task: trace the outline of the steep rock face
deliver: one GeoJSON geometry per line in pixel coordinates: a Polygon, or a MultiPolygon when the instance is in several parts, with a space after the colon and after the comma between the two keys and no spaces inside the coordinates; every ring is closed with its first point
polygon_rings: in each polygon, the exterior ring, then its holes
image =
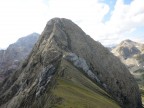
{"type": "MultiPolygon", "coordinates": [[[[20,69],[10,78],[3,84],[0,93],[0,102],[1,108],[10,107],[18,108],[27,107],[36,108],[41,106],[36,106],[36,102],[38,105],[43,104],[43,108],[51,107],[50,104],[55,102],[55,97],[52,97],[50,91],[53,87],[55,92],[58,87],[57,83],[63,82],[64,79],[68,79],[70,80],[77,84],[81,82],[81,85],[86,85],[86,83],[82,83],[80,77],[84,76],[90,79],[91,83],[85,87],[89,87],[92,83],[97,84],[107,91],[122,107],[131,108],[141,108],[141,100],[138,86],[134,79],[126,67],[121,63],[119,59],[112,54],[104,47],[100,43],[93,40],[87,35],[75,24],[71,20],[55,18],[48,22],[37,43],[34,47],[31,53],[20,69]],[[44,106],[47,104],[43,101],[36,101],[40,99],[41,100],[47,99],[48,106],[44,106]],[[69,62],[72,66],[70,69],[65,62],[69,62]],[[84,74],[80,74],[81,76],[76,75],[80,72],[84,74]],[[63,77],[62,82],[59,76],[63,77]],[[73,73],[76,77],[72,77],[73,73]],[[71,72],[70,70],[76,70],[71,72]],[[19,100],[19,103],[16,102],[19,100]]],[[[57,98],[62,102],[65,100],[57,98]]],[[[92,87],[94,91],[96,90],[92,87]]]]}
{"type": "Polygon", "coordinates": [[[23,37],[17,40],[17,42],[13,44],[9,45],[9,47],[5,50],[0,50],[0,73],[2,77],[3,75],[3,77],[8,75],[13,71],[18,68],[18,67],[22,61],[26,58],[31,51],[34,45],[37,42],[39,35],[40,34],[34,33],[31,34],[25,37],[23,37]]]}

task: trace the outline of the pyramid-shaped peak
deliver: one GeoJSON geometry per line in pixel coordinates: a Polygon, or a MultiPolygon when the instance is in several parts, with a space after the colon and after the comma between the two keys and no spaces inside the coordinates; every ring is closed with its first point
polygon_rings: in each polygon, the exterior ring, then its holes
{"type": "Polygon", "coordinates": [[[44,40],[46,44],[47,42],[51,44],[53,43],[54,47],[56,44],[58,47],[62,47],[66,49],[74,48],[74,47],[78,46],[83,43],[86,43],[87,37],[89,38],[89,36],[85,34],[85,32],[78,26],[70,20],[69,19],[61,18],[54,18],[49,21],[48,22],[44,30],[41,35],[41,38],[39,43],[42,43],[44,40]],[[54,40],[52,41],[50,42],[50,40],[54,40]]]}

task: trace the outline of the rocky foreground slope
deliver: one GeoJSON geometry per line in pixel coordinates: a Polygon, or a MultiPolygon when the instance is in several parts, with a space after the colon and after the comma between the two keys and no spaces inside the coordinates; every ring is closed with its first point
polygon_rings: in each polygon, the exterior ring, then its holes
{"type": "Polygon", "coordinates": [[[23,60],[28,56],[32,49],[34,45],[37,41],[39,36],[39,34],[35,33],[33,33],[29,35],[21,38],[17,40],[17,42],[13,44],[9,45],[9,47],[5,50],[0,50],[0,82],[11,73],[18,68],[18,67],[23,60]]]}
{"type": "Polygon", "coordinates": [[[126,108],[140,108],[142,107],[140,95],[138,86],[136,82],[133,77],[125,66],[125,65],[121,63],[119,59],[109,52],[109,50],[101,45],[100,43],[95,41],[87,35],[75,24],[71,21],[66,19],[54,18],[48,22],[38,41],[34,47],[31,53],[25,61],[19,70],[14,73],[8,80],[1,85],[0,92],[0,108],[53,108],[57,107],[62,108],[68,107],[81,108],[87,107],[94,108],[98,107],[105,108],[118,108],[120,104],[120,106],[126,108]]]}

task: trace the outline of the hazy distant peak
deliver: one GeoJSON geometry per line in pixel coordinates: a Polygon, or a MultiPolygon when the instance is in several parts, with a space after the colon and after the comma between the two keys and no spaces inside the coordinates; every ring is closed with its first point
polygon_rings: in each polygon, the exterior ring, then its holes
{"type": "Polygon", "coordinates": [[[131,40],[129,40],[131,39],[127,39],[122,42],[135,42],[131,40]]]}
{"type": "Polygon", "coordinates": [[[32,49],[35,43],[37,42],[39,35],[38,33],[33,33],[29,35],[21,38],[16,41],[15,43],[11,44],[10,44],[8,48],[4,50],[1,49],[0,52],[0,74],[2,73],[6,75],[10,75],[10,73],[8,72],[11,68],[12,71],[12,69],[16,69],[19,65],[18,62],[16,65],[15,62],[16,61],[22,62],[20,61],[22,61],[28,56],[32,49]],[[14,63],[15,65],[13,65],[14,63]]]}
{"type": "Polygon", "coordinates": [[[33,34],[30,34],[26,36],[22,37],[17,40],[17,43],[19,41],[23,41],[30,40],[36,38],[38,38],[40,34],[36,33],[31,33],[33,34]]]}
{"type": "Polygon", "coordinates": [[[128,39],[123,41],[115,47],[112,51],[112,53],[113,53],[117,56],[123,59],[131,58],[132,57],[137,54],[141,54],[144,50],[144,44],[140,43],[139,43],[128,39]]]}
{"type": "Polygon", "coordinates": [[[122,45],[126,46],[131,45],[129,46],[134,45],[137,43],[129,39],[127,39],[123,41],[119,44],[119,45],[123,46],[122,45]]]}

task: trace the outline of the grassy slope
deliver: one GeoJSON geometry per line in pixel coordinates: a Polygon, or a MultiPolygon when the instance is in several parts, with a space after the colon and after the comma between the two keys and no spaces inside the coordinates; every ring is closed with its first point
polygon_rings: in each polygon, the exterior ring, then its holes
{"type": "Polygon", "coordinates": [[[61,69],[59,69],[59,74],[62,74],[61,77],[58,77],[57,86],[52,91],[52,92],[56,97],[60,97],[61,101],[53,106],[51,107],[54,108],[119,108],[115,101],[113,101],[109,95],[94,83],[90,80],[77,69],[75,68],[69,63],[65,61],[62,61],[61,69]]]}
{"type": "Polygon", "coordinates": [[[140,88],[142,100],[143,106],[144,108],[144,87],[140,86],[142,87],[140,88]]]}

